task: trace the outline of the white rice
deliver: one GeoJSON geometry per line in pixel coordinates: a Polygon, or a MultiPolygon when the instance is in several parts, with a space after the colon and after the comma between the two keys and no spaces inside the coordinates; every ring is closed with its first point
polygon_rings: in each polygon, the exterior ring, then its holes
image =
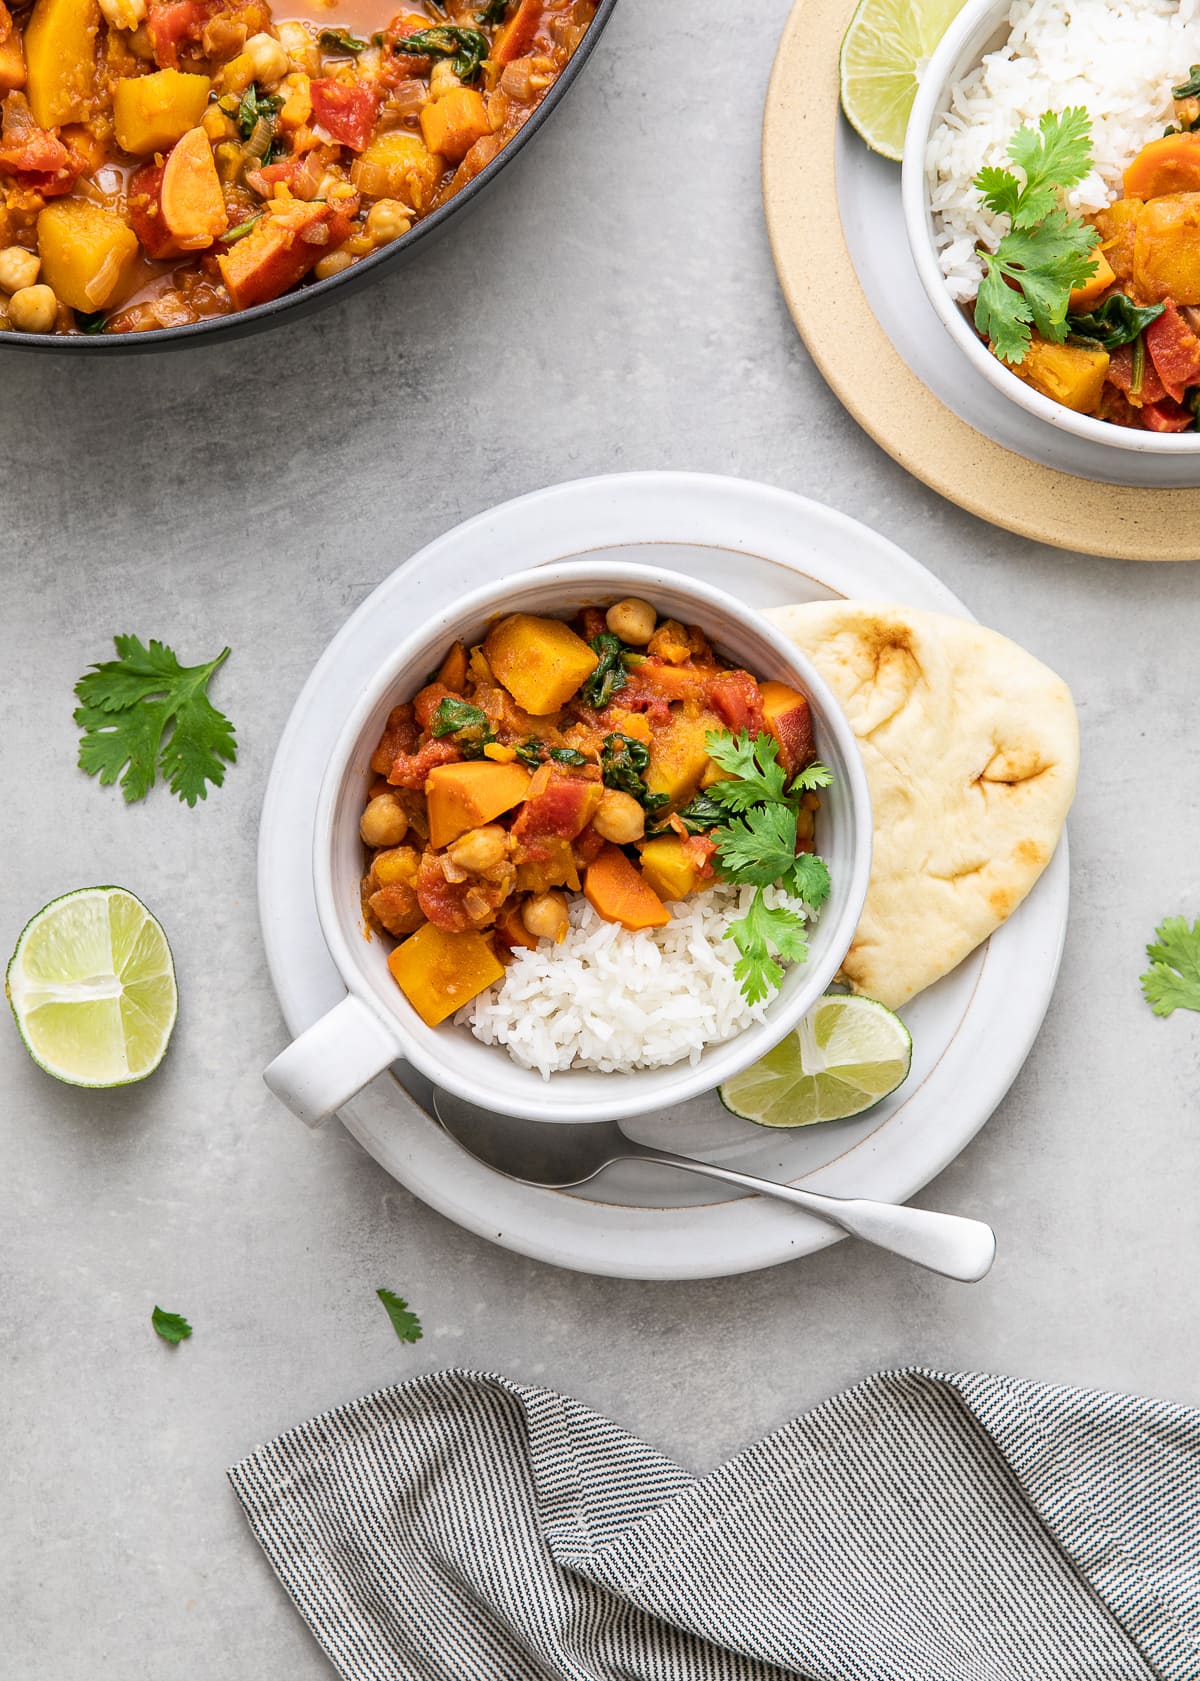
{"type": "MultiPolygon", "coordinates": [[[[613,1072],[668,1066],[687,1058],[693,1065],[706,1047],[728,1039],[764,1017],[774,994],[756,1006],[747,1005],[733,972],[739,954],[725,931],[749,909],[754,888],[720,884],[671,906],[671,920],[665,927],[632,933],[599,917],[581,894],[570,905],[571,929],[560,946],[542,940],[536,950],[517,948],[503,980],[478,996],[454,1018],[486,1044],[504,1044],[515,1061],[544,1075],[574,1067],[613,1072]]],[[[806,908],[778,888],[765,890],[768,904],[787,904],[803,916],[806,908]]]]}
{"type": "Polygon", "coordinates": [[[1091,116],[1093,171],[1063,200],[1074,213],[1085,216],[1100,210],[1120,194],[1122,172],[1145,143],[1160,136],[1172,118],[1172,86],[1186,80],[1190,64],[1200,61],[1200,0],[1015,0],[1009,13],[1010,36],[1007,45],[987,55],[971,74],[952,86],[949,112],[931,135],[926,161],[940,262],[952,295],[958,302],[975,296],[984,271],[976,246],[994,250],[1008,223],[985,210],[972,183],[983,165],[1010,166],[1006,150],[1017,127],[1035,126],[1043,113],[1084,105],[1091,116]]]}

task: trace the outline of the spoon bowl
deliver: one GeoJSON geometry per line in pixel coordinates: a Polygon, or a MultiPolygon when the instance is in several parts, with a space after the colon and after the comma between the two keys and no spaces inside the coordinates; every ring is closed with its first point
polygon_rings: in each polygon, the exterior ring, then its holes
{"type": "Polygon", "coordinates": [[[471,1156],[505,1177],[549,1189],[566,1189],[588,1182],[615,1161],[640,1159],[688,1171],[792,1204],[832,1223],[841,1230],[941,1274],[965,1282],[976,1282],[988,1273],[995,1257],[996,1241],[992,1229],[983,1222],[952,1215],[862,1199],[839,1199],[635,1143],[614,1120],[546,1127],[522,1118],[491,1113],[435,1086],[432,1098],[434,1114],[445,1131],[471,1156]]]}

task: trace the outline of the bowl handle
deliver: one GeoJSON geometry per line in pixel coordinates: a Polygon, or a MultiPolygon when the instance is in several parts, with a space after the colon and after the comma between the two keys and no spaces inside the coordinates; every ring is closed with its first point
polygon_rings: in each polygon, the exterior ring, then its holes
{"type": "Polygon", "coordinates": [[[310,1126],[317,1126],[401,1055],[396,1040],[372,1010],[352,994],[346,998],[306,1030],[269,1064],[262,1075],[267,1086],[296,1116],[310,1126]]]}

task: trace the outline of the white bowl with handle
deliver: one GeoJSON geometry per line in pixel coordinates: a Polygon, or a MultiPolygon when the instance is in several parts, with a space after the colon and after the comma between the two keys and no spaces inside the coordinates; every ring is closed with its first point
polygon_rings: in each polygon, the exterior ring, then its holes
{"type": "Polygon", "coordinates": [[[928,148],[933,132],[949,110],[952,88],[1007,39],[1011,0],[966,0],[923,70],[906,132],[903,156],[901,190],[906,235],[919,278],[933,308],[960,354],[1000,393],[1040,421],[1105,450],[1117,450],[1175,458],[1181,471],[1181,483],[1200,482],[1200,432],[1168,434],[1133,429],[1076,413],[1035,390],[990,352],[949,290],[938,259],[927,165],[928,148]],[[1194,462],[1194,474],[1186,470],[1194,462]]]}
{"type": "Polygon", "coordinates": [[[580,559],[502,578],[438,612],[364,680],[361,697],[343,727],[323,779],[316,812],[312,869],[321,930],[348,995],[282,1052],[265,1070],[265,1082],[299,1118],[316,1125],[398,1059],[407,1060],[436,1084],[484,1108],[552,1123],[646,1114],[707,1090],[753,1062],[795,1026],[833,980],[859,920],[869,875],[872,829],[869,793],[854,734],[833,695],[804,655],[758,614],[722,591],[664,568],[580,559]],[[620,1074],[574,1069],[544,1078],[449,1020],[431,1029],[418,1016],[391,976],[386,959],[392,943],[366,930],[359,896],[365,858],[358,825],[372,775],[369,762],[392,706],[413,698],[454,641],[477,642],[495,618],[517,611],[567,619],[583,608],[631,595],[646,598],[664,615],[703,627],[719,653],[760,678],[787,682],[809,697],[818,755],[833,772],[833,784],[823,792],[816,843],[831,872],[831,896],[809,928],[809,960],[790,968],[763,1021],[704,1051],[697,1062],[620,1074]]]}

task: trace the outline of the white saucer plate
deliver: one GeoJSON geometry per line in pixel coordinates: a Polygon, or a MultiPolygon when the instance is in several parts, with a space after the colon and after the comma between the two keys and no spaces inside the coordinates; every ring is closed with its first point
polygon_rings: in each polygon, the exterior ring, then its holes
{"type": "Polygon", "coordinates": [[[995,442],[1043,466],[1095,482],[1144,488],[1192,487],[1200,483],[1200,448],[1191,457],[1143,454],[1120,449],[1103,450],[1033,416],[988,383],[960,351],[937,316],[923,288],[907,240],[902,209],[900,166],[871,152],[845,119],[838,117],[836,175],[842,223],[853,265],[873,312],[911,371],[960,419],[995,442]]]}
{"type": "MultiPolygon", "coordinates": [[[[760,607],[841,596],[888,599],[968,617],[967,609],[924,568],[888,540],[839,513],[790,493],[745,481],[698,475],[647,472],[574,482],[526,496],[465,522],[404,563],[356,610],[323,654],[296,702],[277,750],[262,813],[259,854],[260,917],[270,971],[290,1033],[299,1034],[345,994],[318,927],[310,864],[316,795],[328,755],[365,671],[373,670],[419,616],[498,575],[583,554],[669,566],[717,585],[760,607]]],[[[710,1094],[629,1126],[636,1137],[748,1171],[836,1194],[905,1201],[959,1154],[999,1103],[1029,1053],[1053,991],[1066,928],[1069,872],[1065,838],[1035,890],[988,944],[902,1011],[914,1039],[914,1069],[902,1090],[861,1118],[790,1132],[763,1130],[737,1120],[710,1094]]],[[[349,1131],[392,1176],[449,1219],[506,1248],[549,1263],[590,1273],[644,1279],[688,1279],[736,1274],[802,1256],[839,1240],[834,1229],[805,1214],[750,1196],[714,1199],[712,1185],[645,1163],[619,1164],[576,1193],[546,1191],[511,1182],[464,1156],[430,1117],[428,1085],[400,1063],[359,1094],[340,1114],[349,1131]]]]}

